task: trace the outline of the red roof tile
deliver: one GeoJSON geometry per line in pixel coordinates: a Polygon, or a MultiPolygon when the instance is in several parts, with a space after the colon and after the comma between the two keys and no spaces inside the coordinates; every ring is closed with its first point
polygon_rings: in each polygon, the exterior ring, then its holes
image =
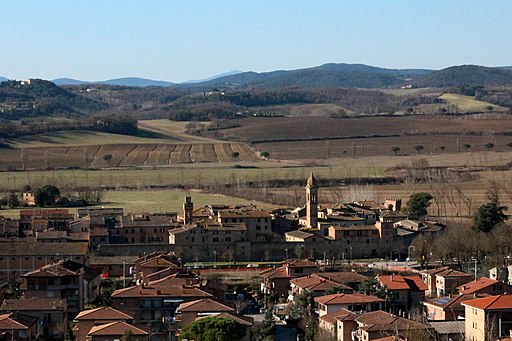
{"type": "Polygon", "coordinates": [[[484,310],[512,310],[512,294],[501,294],[503,295],[492,296],[470,300],[466,301],[462,303],[464,306],[468,306],[484,310]]]}
{"type": "Polygon", "coordinates": [[[415,275],[411,276],[393,275],[378,275],[377,278],[387,289],[392,291],[403,290],[420,291],[424,291],[428,289],[426,285],[419,276],[415,275]]]}
{"type": "Polygon", "coordinates": [[[127,330],[131,331],[133,335],[148,335],[147,332],[124,322],[119,321],[117,322],[113,322],[96,326],[95,326],[89,331],[88,336],[96,336],[103,335],[105,336],[109,335],[118,336],[116,335],[122,336],[127,330]]]}
{"type": "Polygon", "coordinates": [[[497,283],[498,283],[498,281],[490,279],[491,278],[482,277],[478,279],[462,285],[458,287],[457,288],[460,294],[470,294],[475,293],[481,290],[497,283]]]}
{"type": "Polygon", "coordinates": [[[233,312],[234,309],[211,299],[203,299],[194,301],[183,303],[178,307],[178,311],[183,312],[233,312]]]}
{"type": "Polygon", "coordinates": [[[101,307],[99,308],[82,311],[76,316],[75,320],[132,320],[133,317],[113,308],[109,307],[101,307]]]}
{"type": "Polygon", "coordinates": [[[354,303],[365,303],[384,302],[384,300],[380,298],[373,296],[366,295],[354,293],[355,294],[346,294],[342,293],[340,294],[335,294],[317,297],[314,299],[317,303],[325,305],[349,304],[354,303]]]}

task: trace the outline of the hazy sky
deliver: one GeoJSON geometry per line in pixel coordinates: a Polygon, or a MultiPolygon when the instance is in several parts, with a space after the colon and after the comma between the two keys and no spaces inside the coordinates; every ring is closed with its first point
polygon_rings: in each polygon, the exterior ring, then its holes
{"type": "Polygon", "coordinates": [[[383,0],[375,1],[267,0],[197,1],[191,0],[173,1],[169,0],[119,1],[106,0],[92,1],[69,0],[51,1],[0,0],[0,76],[16,79],[69,77],[84,80],[100,80],[130,76],[135,76],[176,82],[204,78],[231,70],[262,71],[308,67],[330,62],[341,63],[362,63],[377,66],[399,68],[441,68],[453,65],[476,64],[491,66],[512,65],[512,1],[497,1],[413,0],[401,1],[383,0]]]}

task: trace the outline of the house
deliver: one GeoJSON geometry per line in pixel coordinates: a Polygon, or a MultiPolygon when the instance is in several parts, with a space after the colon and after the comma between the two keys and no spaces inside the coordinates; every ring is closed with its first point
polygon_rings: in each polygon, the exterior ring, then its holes
{"type": "Polygon", "coordinates": [[[477,341],[497,340],[503,337],[508,337],[512,328],[512,294],[502,294],[500,295],[492,296],[465,301],[461,304],[465,307],[465,328],[466,340],[477,341]]]}
{"type": "Polygon", "coordinates": [[[392,336],[396,336],[408,340],[433,340],[433,331],[431,327],[414,321],[393,315],[383,311],[374,311],[372,312],[366,312],[355,318],[355,322],[357,323],[357,329],[354,331],[352,340],[363,341],[373,341],[392,336]]]}
{"type": "Polygon", "coordinates": [[[508,284],[512,284],[512,265],[507,266],[509,267],[498,267],[500,268],[495,267],[490,269],[489,272],[489,276],[491,279],[499,281],[508,284]]]}
{"type": "Polygon", "coordinates": [[[465,311],[464,306],[462,306],[462,302],[473,299],[477,297],[483,297],[481,296],[475,296],[475,294],[468,294],[466,295],[458,295],[441,297],[429,300],[422,302],[422,305],[425,306],[426,311],[428,320],[432,321],[436,321],[457,320],[464,317],[465,311]]]}
{"type": "Polygon", "coordinates": [[[93,301],[98,297],[99,291],[100,273],[94,269],[72,261],[59,260],[54,263],[46,265],[36,270],[27,273],[22,276],[23,280],[22,290],[24,298],[51,298],[66,299],[68,317],[73,317],[83,309],[84,305],[93,301]]]}
{"type": "Polygon", "coordinates": [[[316,240],[321,238],[312,233],[307,232],[300,230],[296,230],[294,231],[290,231],[285,233],[285,240],[288,242],[292,242],[308,244],[317,242],[318,241],[316,240]]]}
{"type": "Polygon", "coordinates": [[[255,209],[253,206],[247,209],[223,210],[218,211],[217,216],[217,222],[223,225],[226,224],[230,224],[238,223],[247,225],[247,237],[250,242],[255,242],[260,241],[264,242],[269,240],[272,235],[272,223],[270,214],[268,211],[255,209]]]}
{"type": "Polygon", "coordinates": [[[359,314],[351,312],[345,309],[341,309],[339,310],[328,314],[322,315],[319,319],[319,325],[320,337],[324,336],[325,339],[340,340],[351,340],[352,331],[356,329],[357,323],[356,325],[355,319],[359,314]],[[342,322],[338,325],[338,321],[342,322]]]}
{"type": "Polygon", "coordinates": [[[6,340],[36,340],[39,331],[39,327],[36,318],[18,313],[9,313],[0,315],[0,335],[6,340]]]}
{"type": "Polygon", "coordinates": [[[361,257],[377,257],[380,253],[382,239],[381,236],[381,232],[378,226],[374,224],[375,225],[364,225],[338,226],[332,225],[327,230],[327,235],[329,239],[338,242],[337,246],[341,249],[345,259],[351,259],[361,257]]]}
{"type": "Polygon", "coordinates": [[[85,341],[90,331],[96,326],[114,322],[124,322],[129,323],[133,322],[133,317],[111,307],[101,307],[93,309],[81,311],[74,319],[73,335],[74,335],[77,341],[85,341]]]}
{"type": "Polygon", "coordinates": [[[173,213],[145,214],[134,214],[124,215],[116,217],[116,222],[114,228],[108,228],[109,240],[109,244],[133,244],[137,243],[164,244],[168,244],[169,240],[169,230],[179,226],[176,222],[177,213],[173,213]]]}
{"type": "Polygon", "coordinates": [[[351,287],[345,285],[322,277],[316,274],[311,275],[297,278],[290,280],[290,285],[291,289],[290,294],[288,300],[293,302],[293,298],[297,295],[301,295],[306,292],[311,293],[313,297],[323,296],[329,291],[336,290],[340,292],[351,293],[354,291],[351,287]]]}
{"type": "Polygon", "coordinates": [[[176,314],[175,318],[183,329],[186,326],[190,323],[195,321],[198,317],[203,316],[207,316],[215,314],[229,313],[233,313],[234,309],[209,298],[202,299],[188,302],[181,303],[176,310],[176,314]]]}
{"type": "Polygon", "coordinates": [[[86,337],[86,341],[103,341],[120,340],[129,330],[130,334],[130,340],[135,341],[149,341],[149,333],[141,329],[122,321],[113,322],[99,325],[93,327],[89,332],[86,337]]]}
{"type": "Polygon", "coordinates": [[[342,272],[330,272],[314,273],[323,278],[342,284],[348,286],[357,291],[362,283],[367,281],[371,278],[356,272],[350,271],[346,271],[342,272]]]}
{"type": "Polygon", "coordinates": [[[145,283],[135,286],[117,290],[112,294],[113,308],[121,311],[133,317],[135,323],[145,323],[154,322],[171,321],[174,317],[175,312],[181,303],[198,300],[205,298],[210,298],[212,295],[200,289],[200,284],[198,280],[194,278],[177,278],[170,276],[156,281],[145,283]]]}
{"type": "Polygon", "coordinates": [[[65,300],[50,298],[34,298],[30,299],[7,299],[3,300],[0,310],[0,314],[13,313],[19,313],[37,319],[40,329],[41,335],[46,339],[62,339],[67,333],[67,308],[65,300]]]}
{"type": "Polygon", "coordinates": [[[470,294],[479,294],[498,295],[506,292],[511,293],[512,291],[512,286],[486,277],[481,277],[476,280],[463,284],[456,288],[459,293],[463,295],[470,294]]]}
{"type": "Polygon", "coordinates": [[[455,293],[457,287],[465,283],[470,282],[473,277],[472,275],[456,270],[452,269],[448,267],[442,267],[422,272],[422,278],[427,287],[426,295],[435,295],[439,297],[455,293]]]}
{"type": "Polygon", "coordinates": [[[434,330],[438,340],[461,341],[465,339],[465,320],[455,320],[453,321],[430,321],[429,324],[434,330]]]}
{"type": "Polygon", "coordinates": [[[378,310],[382,308],[383,299],[373,296],[365,295],[356,293],[350,294],[340,293],[342,294],[333,294],[314,298],[314,301],[317,307],[318,315],[320,316],[344,309],[351,311],[371,311],[378,310]]]}
{"type": "Polygon", "coordinates": [[[53,262],[58,259],[64,259],[72,260],[78,263],[85,264],[88,256],[88,247],[87,243],[38,243],[30,241],[14,241],[7,243],[0,243],[0,280],[13,280],[26,273],[37,269],[53,262]]]}
{"type": "Polygon", "coordinates": [[[284,261],[282,266],[275,268],[265,270],[260,273],[260,276],[262,280],[261,289],[265,294],[277,294],[281,296],[287,296],[290,288],[290,281],[291,279],[309,275],[319,271],[317,264],[306,259],[301,260],[290,260],[284,261]]]}
{"type": "Polygon", "coordinates": [[[181,268],[176,257],[170,254],[162,252],[154,252],[134,260],[134,272],[135,278],[147,281],[150,281],[162,278],[174,273],[178,272],[181,268]]]}
{"type": "Polygon", "coordinates": [[[103,279],[111,278],[112,277],[117,278],[130,277],[134,274],[134,270],[135,260],[139,258],[135,256],[106,256],[92,255],[89,261],[90,267],[99,270],[103,279]]]}
{"type": "Polygon", "coordinates": [[[380,285],[380,286],[384,288],[395,310],[399,308],[409,309],[415,306],[419,306],[420,302],[424,301],[427,287],[420,277],[416,275],[409,276],[395,275],[378,275],[376,278],[380,285]]]}

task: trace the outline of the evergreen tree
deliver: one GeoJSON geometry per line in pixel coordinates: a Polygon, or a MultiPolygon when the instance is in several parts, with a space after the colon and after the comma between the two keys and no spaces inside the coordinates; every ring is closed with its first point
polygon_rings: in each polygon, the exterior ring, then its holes
{"type": "Polygon", "coordinates": [[[428,215],[427,209],[430,205],[430,200],[434,199],[429,193],[423,192],[418,192],[420,193],[415,193],[410,196],[409,200],[404,208],[404,213],[408,215],[409,219],[418,220],[422,220],[428,215]]]}

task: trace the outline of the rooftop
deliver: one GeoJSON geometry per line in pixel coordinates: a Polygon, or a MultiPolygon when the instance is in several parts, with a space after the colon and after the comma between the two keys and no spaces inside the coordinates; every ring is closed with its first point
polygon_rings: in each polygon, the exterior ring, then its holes
{"type": "Polygon", "coordinates": [[[465,301],[462,305],[472,307],[483,310],[512,310],[512,294],[500,294],[502,295],[492,296],[465,301]]]}
{"type": "Polygon", "coordinates": [[[46,298],[31,298],[29,299],[4,299],[0,308],[1,311],[50,311],[48,310],[62,311],[66,310],[66,302],[65,300],[46,298]]]}
{"type": "Polygon", "coordinates": [[[206,298],[207,299],[202,299],[184,303],[180,304],[178,308],[178,312],[203,312],[201,313],[210,312],[233,312],[234,309],[218,302],[212,299],[206,298]]]}
{"type": "Polygon", "coordinates": [[[132,320],[133,317],[113,308],[109,307],[102,307],[98,308],[82,311],[76,316],[75,320],[96,320],[94,321],[101,320],[132,320]]]}
{"type": "Polygon", "coordinates": [[[102,335],[105,336],[112,335],[116,336],[120,335],[124,335],[127,330],[130,330],[133,335],[149,335],[146,331],[143,330],[121,321],[113,322],[96,326],[95,326],[89,331],[88,336],[98,336],[102,335]]]}
{"type": "Polygon", "coordinates": [[[423,291],[428,290],[426,285],[419,276],[415,275],[410,276],[394,275],[378,275],[377,278],[381,283],[383,285],[389,290],[393,291],[400,290],[423,291]]]}
{"type": "Polygon", "coordinates": [[[353,294],[348,294],[343,293],[339,294],[335,294],[317,297],[313,300],[319,304],[328,305],[348,304],[357,303],[371,303],[384,302],[384,300],[375,296],[372,296],[355,293],[353,294]]]}

